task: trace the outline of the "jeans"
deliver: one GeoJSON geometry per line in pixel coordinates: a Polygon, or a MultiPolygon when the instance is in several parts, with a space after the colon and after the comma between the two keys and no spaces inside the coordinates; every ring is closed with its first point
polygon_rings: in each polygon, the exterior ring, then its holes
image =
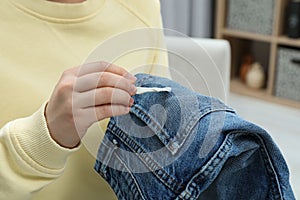
{"type": "Polygon", "coordinates": [[[217,99],[196,93],[168,79],[138,73],[136,85],[144,87],[172,87],[172,92],[147,93],[133,96],[135,102],[128,115],[111,118],[103,141],[100,146],[94,168],[110,185],[119,199],[134,200],[203,199],[249,199],[253,200],[272,199],[285,199],[290,200],[295,199],[289,181],[289,173],[287,165],[280,151],[268,133],[263,129],[239,117],[234,110],[217,99]]]}

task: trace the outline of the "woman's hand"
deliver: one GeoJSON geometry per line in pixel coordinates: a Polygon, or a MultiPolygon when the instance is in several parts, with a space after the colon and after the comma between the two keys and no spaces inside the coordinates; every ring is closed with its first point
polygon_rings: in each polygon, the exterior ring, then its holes
{"type": "Polygon", "coordinates": [[[71,148],[76,146],[80,143],[80,139],[84,136],[88,128],[94,123],[108,117],[127,114],[133,102],[131,96],[135,94],[136,90],[134,83],[136,79],[135,77],[122,68],[105,62],[97,62],[93,63],[89,63],[79,67],[69,69],[64,72],[54,90],[46,108],[45,114],[49,130],[52,138],[59,144],[64,147],[71,148]]]}

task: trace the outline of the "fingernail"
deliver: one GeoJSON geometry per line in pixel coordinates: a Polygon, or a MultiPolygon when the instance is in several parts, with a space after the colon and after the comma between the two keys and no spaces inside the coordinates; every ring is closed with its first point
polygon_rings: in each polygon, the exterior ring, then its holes
{"type": "Polygon", "coordinates": [[[130,88],[131,92],[131,95],[135,95],[135,94],[137,90],[137,89],[135,85],[131,85],[131,90],[130,88]]]}
{"type": "Polygon", "coordinates": [[[124,77],[133,81],[134,82],[138,79],[133,75],[131,73],[127,73],[124,77]]]}
{"type": "Polygon", "coordinates": [[[133,97],[132,99],[131,97],[129,104],[130,102],[130,107],[133,105],[134,101],[133,97]]]}

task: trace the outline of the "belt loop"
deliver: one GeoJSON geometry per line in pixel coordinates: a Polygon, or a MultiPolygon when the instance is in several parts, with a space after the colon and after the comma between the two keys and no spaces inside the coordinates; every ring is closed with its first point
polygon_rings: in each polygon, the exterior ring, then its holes
{"type": "Polygon", "coordinates": [[[98,151],[97,159],[98,165],[98,169],[96,169],[99,173],[99,174],[105,178],[106,178],[107,168],[115,150],[120,147],[117,141],[118,140],[113,139],[111,143],[106,137],[105,137],[98,151]]]}

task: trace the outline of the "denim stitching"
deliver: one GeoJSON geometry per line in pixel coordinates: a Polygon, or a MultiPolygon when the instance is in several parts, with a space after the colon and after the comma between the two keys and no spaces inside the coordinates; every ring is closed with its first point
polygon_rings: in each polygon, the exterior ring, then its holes
{"type": "Polygon", "coordinates": [[[147,124],[151,126],[150,127],[155,133],[159,138],[166,146],[173,155],[177,153],[177,152],[184,144],[187,138],[190,134],[190,133],[197,123],[205,116],[213,112],[223,112],[221,111],[228,112],[235,112],[229,108],[224,108],[224,106],[221,108],[208,107],[204,108],[193,116],[190,116],[190,118],[189,123],[185,126],[186,130],[185,134],[175,135],[174,138],[171,138],[166,130],[158,123],[156,121],[151,115],[140,106],[136,104],[134,104],[131,110],[131,112],[139,117],[143,121],[147,124]],[[175,142],[179,142],[179,144],[177,148],[175,148],[171,145],[175,142]]]}
{"type": "Polygon", "coordinates": [[[268,152],[262,139],[258,134],[254,133],[251,134],[247,132],[241,131],[237,131],[239,132],[232,132],[232,134],[238,133],[236,134],[239,135],[250,135],[259,145],[260,152],[263,158],[263,160],[269,176],[269,184],[271,185],[272,191],[272,195],[280,200],[283,200],[283,196],[280,188],[279,183],[278,177],[275,169],[274,168],[268,152]],[[274,180],[275,178],[275,182],[278,184],[274,184],[274,180]]]}
{"type": "Polygon", "coordinates": [[[199,185],[202,179],[209,175],[214,171],[213,168],[209,169],[209,166],[213,163],[214,167],[226,161],[221,159],[224,158],[229,151],[232,144],[229,139],[232,136],[228,135],[227,135],[224,141],[215,155],[212,156],[212,157],[202,168],[192,179],[187,185],[188,185],[186,189],[180,194],[180,197],[184,199],[191,199],[191,196],[194,196],[195,199],[199,194],[195,196],[189,191],[192,190],[194,191],[194,188],[190,186],[193,184],[195,185],[199,185]],[[217,160],[219,161],[218,162],[212,162],[217,158],[221,158],[217,160]]]}
{"type": "MultiPolygon", "coordinates": [[[[103,158],[102,163],[109,163],[112,157],[114,152],[118,147],[115,146],[112,148],[105,144],[104,140],[102,143],[103,147],[104,145],[106,149],[104,160],[103,158]]],[[[106,172],[107,166],[108,165],[102,164],[101,165],[99,168],[99,172],[103,173],[104,176],[106,176],[106,172]]]]}
{"type": "Polygon", "coordinates": [[[184,188],[178,183],[177,182],[175,178],[174,178],[165,171],[155,160],[150,157],[142,147],[135,143],[135,141],[130,138],[118,127],[112,124],[107,128],[110,128],[111,132],[130,148],[133,152],[137,153],[137,155],[140,159],[151,171],[156,177],[160,180],[169,188],[176,193],[179,193],[180,189],[184,188]]]}
{"type": "Polygon", "coordinates": [[[113,129],[115,129],[111,132],[121,140],[134,152],[138,154],[138,156],[146,165],[152,172],[154,174],[166,185],[171,189],[176,191],[178,194],[178,188],[182,188],[183,187],[179,185],[174,178],[169,175],[156,161],[149,156],[147,154],[145,150],[137,144],[130,138],[120,129],[114,125],[113,129]],[[156,169],[158,171],[155,173],[156,169]]]}
{"type": "Polygon", "coordinates": [[[196,116],[190,121],[189,126],[186,127],[189,129],[188,134],[184,135],[181,135],[181,137],[179,137],[179,139],[181,142],[178,149],[182,147],[187,139],[187,138],[190,134],[190,133],[193,129],[200,121],[202,118],[211,113],[216,112],[226,112],[229,110],[223,109],[225,110],[221,109],[214,109],[208,108],[207,111],[202,111],[202,113],[200,113],[200,114],[196,116]]]}
{"type": "Polygon", "coordinates": [[[116,152],[115,154],[116,158],[119,160],[128,171],[127,173],[129,173],[136,187],[136,190],[137,188],[139,194],[142,199],[143,200],[145,200],[145,197],[144,197],[140,188],[135,178],[131,172],[131,171],[128,167],[119,156],[119,154],[118,156],[116,152]]]}
{"type": "Polygon", "coordinates": [[[140,78],[136,81],[136,86],[142,86],[140,85],[144,83],[143,82],[147,81],[145,80],[150,80],[154,78],[150,75],[148,76],[147,76],[140,78]]]}
{"type": "Polygon", "coordinates": [[[229,140],[239,136],[248,135],[250,136],[259,144],[260,148],[259,148],[265,164],[266,169],[270,179],[269,181],[272,188],[272,194],[276,199],[283,200],[282,194],[279,186],[279,188],[278,189],[279,183],[278,178],[275,170],[270,159],[269,158],[268,152],[265,147],[264,143],[259,135],[255,134],[256,133],[249,134],[248,132],[239,131],[235,131],[231,132],[226,136],[225,140],[222,145],[218,151],[203,167],[206,170],[202,170],[197,174],[194,177],[188,185],[188,186],[180,195],[181,198],[187,199],[191,199],[192,194],[189,189],[189,188],[194,189],[190,187],[190,184],[194,183],[199,186],[200,180],[212,174],[210,173],[214,171],[213,168],[209,169],[209,167],[216,158],[218,157],[221,159],[217,162],[213,162],[214,167],[215,167],[219,164],[221,164],[222,158],[224,158],[229,151],[231,149],[229,149],[232,144],[229,140]],[[275,186],[273,182],[275,178],[277,185],[276,184],[275,186]],[[220,156],[221,153],[224,153],[224,155],[220,156]]]}
{"type": "MultiPolygon", "coordinates": [[[[136,190],[140,191],[139,188],[133,188],[133,185],[129,182],[128,173],[131,178],[132,178],[131,180],[136,184],[133,184],[137,187],[136,181],[135,180],[127,166],[124,163],[120,158],[115,152],[115,150],[112,152],[114,152],[112,156],[111,157],[114,155],[120,162],[117,162],[117,164],[118,166],[123,168],[127,170],[125,175],[123,172],[123,176],[125,176],[125,180],[129,183],[128,184],[126,185],[131,186],[131,191],[136,195],[141,195],[139,196],[143,197],[143,200],[145,200],[143,196],[140,192],[136,192],[136,190]]],[[[115,194],[118,198],[119,199],[123,199],[125,200],[124,196],[122,194],[123,191],[119,189],[121,188],[117,186],[119,185],[111,181],[111,177],[110,180],[105,173],[105,177],[102,177],[112,186],[110,187],[114,190],[115,194]]],[[[108,167],[106,166],[102,164],[103,166],[108,167]]],[[[102,175],[101,173],[98,174],[102,175]]],[[[110,171],[110,169],[107,170],[110,171]]],[[[107,172],[108,171],[104,172],[107,173],[107,172]]]]}
{"type": "Polygon", "coordinates": [[[253,138],[260,144],[260,148],[259,148],[263,158],[267,171],[270,176],[268,177],[272,180],[269,180],[269,184],[270,184],[272,189],[272,193],[276,199],[283,200],[283,196],[279,184],[280,186],[279,182],[278,177],[271,160],[268,152],[263,141],[259,135],[255,134],[253,134],[257,137],[253,138]],[[277,184],[277,185],[273,183],[276,182],[277,184]],[[275,178],[275,182],[274,180],[275,178]]]}
{"type": "MultiPolygon", "coordinates": [[[[202,167],[196,173],[190,174],[193,177],[188,179],[189,183],[180,185],[175,174],[171,172],[170,174],[163,168],[158,168],[160,163],[153,159],[151,155],[147,154],[143,146],[144,145],[139,146],[139,142],[130,137],[122,128],[119,128],[117,123],[112,120],[114,125],[112,126],[117,132],[107,132],[117,139],[118,138],[124,143],[124,147],[128,145],[128,151],[134,153],[136,150],[139,154],[137,158],[143,163],[145,163],[147,168],[152,169],[158,169],[157,171],[151,170],[153,175],[153,179],[158,178],[163,184],[167,186],[167,189],[174,185],[172,178],[177,181],[178,185],[182,186],[184,191],[174,199],[194,199],[202,193],[220,173],[225,162],[231,157],[252,149],[259,158],[260,164],[264,169],[263,175],[267,177],[265,182],[269,189],[266,194],[268,195],[267,198],[273,199],[283,199],[283,193],[285,189],[285,185],[280,185],[281,177],[277,167],[275,157],[271,157],[272,153],[272,148],[268,149],[268,136],[265,141],[265,132],[262,132],[262,129],[256,129],[248,124],[234,124],[232,128],[225,126],[225,128],[222,132],[225,137],[215,152],[205,163],[197,167],[202,167]],[[253,148],[249,148],[239,151],[238,154],[230,150],[234,150],[233,146],[241,138],[241,141],[249,139],[255,144],[253,148]],[[227,142],[232,146],[223,146],[227,142]],[[220,151],[222,146],[226,151],[220,151]],[[195,185],[198,181],[199,185],[195,185]],[[226,129],[231,128],[230,131],[226,129]],[[237,126],[239,128],[233,128],[237,126]]],[[[131,110],[132,113],[137,112],[138,113],[137,117],[148,124],[152,125],[151,129],[156,131],[154,131],[165,146],[169,148],[170,152],[173,154],[174,149],[171,149],[173,143],[178,139],[181,145],[177,142],[177,146],[173,145],[176,153],[182,145],[188,145],[186,139],[187,141],[189,135],[194,135],[188,131],[193,130],[194,126],[192,122],[199,116],[199,120],[210,113],[219,111],[236,112],[229,107],[217,101],[213,98],[204,98],[204,103],[200,104],[195,111],[191,109],[183,113],[192,113],[181,121],[183,125],[178,130],[174,128],[169,130],[154,117],[146,109],[141,108],[140,110],[133,107],[131,110]],[[202,112],[197,114],[194,112],[202,112]],[[190,118],[191,116],[195,118],[190,118]]],[[[144,85],[143,81],[150,82],[146,84],[156,84],[156,79],[152,77],[142,77],[136,84],[144,85]]],[[[140,97],[137,97],[136,101],[135,101],[138,106],[143,106],[143,104],[138,104],[140,97]]],[[[123,178],[130,177],[127,173],[123,177],[122,173],[120,174],[123,178]]],[[[118,159],[123,163],[121,160],[120,154],[118,154],[118,159]]],[[[202,96],[199,96],[198,100],[202,100],[202,96]]],[[[135,173],[131,174],[136,178],[135,173]]],[[[124,190],[122,194],[127,194],[124,190]]],[[[178,118],[178,122],[182,119],[178,118]]],[[[127,168],[129,167],[124,164],[127,168]]]]}

